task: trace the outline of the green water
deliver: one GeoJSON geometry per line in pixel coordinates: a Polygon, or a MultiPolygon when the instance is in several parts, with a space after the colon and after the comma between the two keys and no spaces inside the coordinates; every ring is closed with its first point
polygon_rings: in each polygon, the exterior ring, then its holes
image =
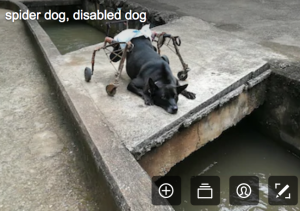
{"type": "MultiPolygon", "coordinates": [[[[173,207],[177,211],[198,211],[202,210],[213,211],[224,211],[231,210],[238,211],[283,210],[299,210],[299,206],[272,206],[268,204],[268,176],[300,176],[300,159],[281,145],[253,130],[250,124],[243,123],[223,133],[219,138],[214,141],[209,143],[173,168],[166,176],[176,175],[181,177],[182,196],[181,205],[173,207]],[[216,206],[193,206],[190,202],[190,177],[199,175],[204,176],[219,176],[220,180],[221,196],[220,205],[216,206]],[[229,178],[232,176],[255,176],[259,177],[259,201],[258,205],[252,206],[233,206],[229,204],[229,178]]],[[[299,193],[298,200],[300,202],[299,193]]]]}
{"type": "Polygon", "coordinates": [[[73,21],[62,23],[57,22],[59,21],[41,21],[40,24],[49,36],[60,52],[61,54],[65,54],[69,52],[77,50],[87,46],[93,45],[104,41],[105,34],[87,24],[83,21],[73,21]]]}

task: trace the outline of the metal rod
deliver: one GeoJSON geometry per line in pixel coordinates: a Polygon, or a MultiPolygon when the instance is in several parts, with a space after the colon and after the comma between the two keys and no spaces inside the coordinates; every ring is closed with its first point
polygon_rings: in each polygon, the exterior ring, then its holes
{"type": "Polygon", "coordinates": [[[174,45],[177,56],[178,56],[183,67],[183,69],[186,73],[187,71],[188,65],[185,63],[184,62],[182,58],[176,43],[176,37],[171,37],[172,41],[173,41],[173,45],[174,45]]]}
{"type": "Polygon", "coordinates": [[[118,82],[123,69],[124,64],[127,54],[128,49],[130,49],[132,44],[129,40],[128,44],[127,42],[125,48],[123,52],[122,58],[119,64],[118,70],[115,75],[115,79],[114,84],[116,86],[118,86],[119,83],[118,82]]]}

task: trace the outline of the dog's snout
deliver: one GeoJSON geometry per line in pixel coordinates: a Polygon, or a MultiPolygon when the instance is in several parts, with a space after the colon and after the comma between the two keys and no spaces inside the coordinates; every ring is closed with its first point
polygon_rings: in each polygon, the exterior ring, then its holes
{"type": "Polygon", "coordinates": [[[170,106],[168,110],[168,112],[172,114],[176,114],[178,110],[178,109],[177,105],[172,105],[174,106],[170,106]]]}

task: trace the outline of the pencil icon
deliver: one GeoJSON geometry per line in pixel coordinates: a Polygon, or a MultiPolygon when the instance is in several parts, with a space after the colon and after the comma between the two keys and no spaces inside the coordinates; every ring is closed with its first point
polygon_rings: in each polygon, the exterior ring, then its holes
{"type": "Polygon", "coordinates": [[[287,185],[277,194],[276,198],[280,197],[289,187],[289,185],[287,185]]]}

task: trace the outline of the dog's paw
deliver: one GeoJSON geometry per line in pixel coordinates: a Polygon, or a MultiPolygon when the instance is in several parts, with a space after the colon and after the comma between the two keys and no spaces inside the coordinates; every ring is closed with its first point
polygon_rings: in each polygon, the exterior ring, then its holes
{"type": "Polygon", "coordinates": [[[186,98],[191,99],[195,99],[196,98],[196,94],[188,91],[184,90],[181,94],[185,96],[186,98]]]}
{"type": "Polygon", "coordinates": [[[195,99],[196,98],[196,94],[191,92],[188,92],[188,97],[186,98],[191,99],[195,99]]]}

